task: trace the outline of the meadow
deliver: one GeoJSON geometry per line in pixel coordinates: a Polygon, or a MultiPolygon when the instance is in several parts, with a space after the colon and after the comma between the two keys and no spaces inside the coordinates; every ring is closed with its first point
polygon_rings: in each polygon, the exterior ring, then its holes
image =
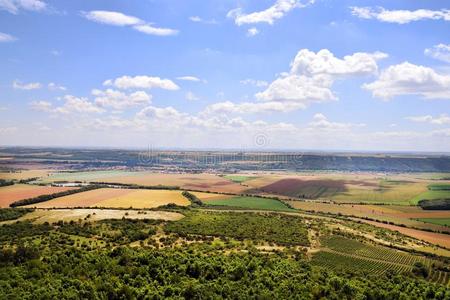
{"type": "Polygon", "coordinates": [[[149,190],[129,189],[107,188],[102,188],[94,190],[57,198],[43,202],[29,205],[26,207],[41,208],[67,208],[86,207],[123,208],[133,208],[137,209],[150,208],[166,205],[171,203],[182,206],[186,206],[191,203],[186,198],[182,196],[181,191],[163,190],[149,190]]]}
{"type": "Polygon", "coordinates": [[[440,225],[450,227],[450,217],[446,218],[418,218],[417,220],[428,223],[440,225]]]}

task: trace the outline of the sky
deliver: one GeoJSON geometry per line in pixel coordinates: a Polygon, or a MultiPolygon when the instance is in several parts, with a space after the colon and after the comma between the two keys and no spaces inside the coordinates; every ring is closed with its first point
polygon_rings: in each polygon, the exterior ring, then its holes
{"type": "Polygon", "coordinates": [[[86,147],[209,149],[390,151],[415,151],[450,152],[450,3],[446,1],[280,0],[127,0],[91,1],[0,0],[0,145],[86,147]]]}

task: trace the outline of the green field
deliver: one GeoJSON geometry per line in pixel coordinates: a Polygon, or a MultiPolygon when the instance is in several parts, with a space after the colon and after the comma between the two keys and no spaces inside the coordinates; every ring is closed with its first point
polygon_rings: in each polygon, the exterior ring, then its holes
{"type": "Polygon", "coordinates": [[[418,220],[427,223],[435,224],[440,225],[446,226],[450,227],[450,218],[420,218],[416,220],[418,220]]]}
{"type": "Polygon", "coordinates": [[[432,184],[427,187],[431,190],[441,190],[450,191],[450,183],[442,183],[438,184],[432,184]]]}
{"type": "Polygon", "coordinates": [[[282,202],[275,199],[256,197],[252,197],[236,196],[238,197],[233,197],[225,199],[208,200],[204,201],[206,204],[216,206],[224,206],[245,208],[254,209],[268,210],[281,211],[289,211],[294,210],[287,206],[282,202]]]}
{"type": "Polygon", "coordinates": [[[415,197],[410,201],[412,205],[417,205],[420,200],[429,200],[446,199],[450,199],[450,190],[429,190],[415,197]]]}
{"type": "Polygon", "coordinates": [[[112,177],[121,176],[135,176],[139,174],[139,172],[135,172],[116,170],[111,171],[97,171],[75,172],[65,172],[51,173],[50,175],[39,180],[39,182],[44,182],[65,181],[94,181],[101,180],[112,177]]]}
{"type": "Polygon", "coordinates": [[[249,180],[257,178],[256,176],[252,176],[238,175],[226,175],[223,177],[237,183],[241,183],[249,180]]]}
{"type": "Polygon", "coordinates": [[[305,246],[309,245],[308,234],[306,227],[301,218],[297,217],[277,214],[241,213],[233,212],[219,213],[215,212],[190,213],[184,218],[178,221],[168,223],[163,230],[169,232],[173,232],[183,236],[190,234],[208,236],[232,237],[239,240],[246,239],[261,241],[271,242],[282,245],[301,245],[305,246]]]}

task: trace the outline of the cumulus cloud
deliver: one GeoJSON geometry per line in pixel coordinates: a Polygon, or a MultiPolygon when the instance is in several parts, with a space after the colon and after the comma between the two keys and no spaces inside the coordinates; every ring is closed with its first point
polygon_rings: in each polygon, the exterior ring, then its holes
{"type": "Polygon", "coordinates": [[[8,11],[10,13],[14,14],[18,14],[20,10],[34,11],[38,12],[39,11],[43,11],[47,8],[47,4],[43,1],[37,0],[0,0],[0,9],[8,11]]]}
{"type": "Polygon", "coordinates": [[[435,59],[437,59],[445,62],[450,63],[450,45],[442,44],[443,43],[436,45],[431,48],[428,48],[424,50],[424,54],[435,59]]]}
{"type": "Polygon", "coordinates": [[[101,113],[105,110],[95,105],[94,103],[90,102],[87,98],[77,97],[70,95],[66,95],[62,98],[65,102],[63,105],[58,107],[54,107],[53,104],[47,101],[34,101],[30,103],[30,107],[34,110],[58,114],[64,114],[62,115],[77,113],[101,113]]]}
{"type": "Polygon", "coordinates": [[[291,64],[291,73],[306,75],[311,76],[324,74],[334,76],[350,76],[371,74],[377,71],[377,61],[387,57],[387,54],[380,52],[370,53],[358,52],[351,55],[344,56],[342,60],[334,56],[334,54],[327,49],[323,49],[315,53],[307,49],[303,49],[299,51],[291,64]]]}
{"type": "Polygon", "coordinates": [[[317,130],[334,131],[350,130],[351,128],[358,127],[363,127],[366,125],[362,123],[357,124],[351,123],[342,123],[329,121],[327,117],[323,114],[322,113],[318,113],[313,116],[313,121],[310,122],[307,129],[317,130]]]}
{"type": "Polygon", "coordinates": [[[133,76],[135,77],[128,76],[124,76],[111,80],[112,79],[106,80],[103,84],[106,86],[114,86],[121,89],[131,89],[140,88],[147,89],[156,88],[160,88],[168,90],[178,90],[179,88],[174,82],[168,79],[162,79],[158,77],[154,77],[142,75],[143,76],[133,76]]]}
{"type": "Polygon", "coordinates": [[[111,25],[116,26],[130,26],[134,29],[140,32],[151,35],[164,36],[176,35],[178,32],[178,30],[167,28],[156,27],[151,23],[146,22],[136,17],[127,15],[120,12],[110,11],[97,10],[93,11],[85,12],[80,13],[87,19],[91,21],[103,24],[111,25]]]}
{"type": "Polygon", "coordinates": [[[443,125],[450,124],[450,117],[446,114],[442,114],[440,115],[435,117],[431,115],[415,116],[406,117],[406,119],[414,122],[427,123],[437,125],[443,125]]]}
{"type": "Polygon", "coordinates": [[[0,32],[0,43],[12,42],[17,40],[18,39],[13,36],[12,35],[0,32]]]}
{"type": "Polygon", "coordinates": [[[42,87],[41,83],[38,82],[24,83],[19,82],[21,81],[15,80],[12,85],[14,89],[29,90],[39,89],[42,87]]]}
{"type": "Polygon", "coordinates": [[[377,61],[388,56],[382,52],[368,53],[356,53],[346,56],[342,59],[335,57],[328,49],[323,49],[316,53],[312,52],[307,49],[302,49],[297,54],[292,63],[290,72],[284,74],[271,83],[265,91],[255,94],[256,98],[263,101],[296,102],[299,108],[306,108],[309,104],[337,100],[331,89],[333,84],[336,79],[352,76],[361,76],[375,73],[378,69],[377,65],[377,61]]]}
{"type": "Polygon", "coordinates": [[[248,14],[243,13],[242,8],[237,8],[232,10],[227,13],[227,17],[234,19],[235,24],[239,26],[244,24],[267,23],[271,25],[277,20],[282,18],[289,12],[295,8],[302,8],[314,3],[314,0],[310,0],[305,2],[298,0],[277,0],[272,6],[262,11],[255,12],[248,14]]]}
{"type": "Polygon", "coordinates": [[[450,75],[441,75],[431,68],[412,64],[408,62],[404,62],[400,64],[391,66],[384,70],[383,70],[376,81],[363,85],[363,88],[371,91],[373,96],[387,100],[388,100],[396,96],[409,95],[417,95],[427,99],[450,99],[450,75]]]}
{"type": "Polygon", "coordinates": [[[402,24],[406,24],[414,21],[425,20],[441,20],[450,21],[450,10],[447,9],[437,10],[420,9],[412,11],[410,10],[387,10],[382,7],[350,7],[351,11],[353,15],[363,19],[375,19],[379,21],[384,22],[402,24]]]}
{"type": "Polygon", "coordinates": [[[92,95],[95,96],[94,102],[97,106],[105,108],[106,107],[110,107],[117,110],[121,110],[127,108],[137,106],[146,105],[150,103],[152,97],[144,91],[137,91],[130,94],[127,94],[117,90],[109,89],[103,91],[101,90],[95,89],[92,91],[92,95]]]}

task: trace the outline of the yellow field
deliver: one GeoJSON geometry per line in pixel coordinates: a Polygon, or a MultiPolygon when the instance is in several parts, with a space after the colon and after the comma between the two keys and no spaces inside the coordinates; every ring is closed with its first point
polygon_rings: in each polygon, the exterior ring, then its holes
{"type": "Polygon", "coordinates": [[[41,170],[35,169],[37,170],[26,170],[14,172],[0,172],[0,179],[9,180],[20,180],[39,177],[44,177],[52,171],[50,170],[41,170]]]}
{"type": "Polygon", "coordinates": [[[46,208],[59,208],[82,207],[94,207],[117,208],[136,208],[140,209],[147,208],[153,208],[172,203],[182,206],[186,206],[191,203],[186,198],[182,196],[181,191],[159,190],[143,190],[125,189],[103,188],[100,189],[84,192],[58,198],[44,202],[30,205],[27,207],[46,208]]]}
{"type": "Polygon", "coordinates": [[[217,200],[224,199],[232,197],[233,196],[228,195],[211,193],[201,192],[190,192],[193,194],[199,199],[202,201],[217,200]]]}
{"type": "MultiPolygon", "coordinates": [[[[52,209],[48,210],[44,209],[38,209],[19,218],[20,221],[28,220],[34,223],[41,224],[45,222],[53,223],[61,220],[66,222],[83,220],[87,217],[87,221],[96,221],[106,219],[122,219],[123,217],[131,219],[148,219],[171,220],[178,220],[184,217],[183,215],[175,212],[157,211],[148,211],[142,212],[135,210],[123,210],[101,209],[52,209]]],[[[18,221],[16,220],[9,221],[1,222],[0,224],[11,223],[18,221]]]]}

